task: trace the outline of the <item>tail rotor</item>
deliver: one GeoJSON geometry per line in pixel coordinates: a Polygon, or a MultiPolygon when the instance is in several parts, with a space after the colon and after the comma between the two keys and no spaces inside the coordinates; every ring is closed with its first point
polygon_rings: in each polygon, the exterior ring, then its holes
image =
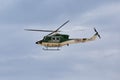
{"type": "Polygon", "coordinates": [[[96,29],[94,28],[95,33],[96,32],[95,36],[96,34],[100,39],[101,37],[96,29]]]}

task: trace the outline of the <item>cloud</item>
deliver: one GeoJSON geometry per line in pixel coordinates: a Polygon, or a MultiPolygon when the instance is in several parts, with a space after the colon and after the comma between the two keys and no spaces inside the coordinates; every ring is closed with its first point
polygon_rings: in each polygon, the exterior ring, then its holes
{"type": "MultiPolygon", "coordinates": [[[[65,21],[65,20],[69,19],[73,20],[76,15],[80,15],[86,11],[87,11],[92,8],[98,4],[106,2],[107,1],[101,1],[98,3],[99,2],[95,0],[91,1],[87,1],[87,4],[86,1],[82,0],[81,1],[77,0],[74,1],[70,0],[68,1],[64,0],[66,1],[60,0],[62,1],[58,0],[53,2],[54,1],[46,0],[39,0],[41,1],[35,0],[36,1],[29,0],[23,1],[25,0],[18,1],[20,0],[12,0],[9,2],[8,2],[5,0],[4,2],[6,5],[9,4],[4,11],[1,11],[1,16],[0,23],[3,24],[7,23],[12,24],[32,24],[30,25],[35,24],[44,24],[44,25],[49,23],[50,24],[55,23],[53,24],[57,23],[56,24],[61,21],[65,21]],[[97,3],[95,4],[93,6],[93,3],[97,3]],[[90,6],[85,6],[88,5],[90,6]]],[[[3,10],[5,7],[6,6],[2,6],[3,10]]]]}
{"type": "Polygon", "coordinates": [[[114,23],[118,24],[120,10],[119,7],[120,7],[120,3],[118,2],[113,2],[111,3],[110,1],[109,3],[105,3],[101,5],[98,5],[98,6],[86,11],[85,12],[81,14],[76,16],[77,18],[77,20],[75,20],[75,23],[78,23],[82,25],[85,25],[89,24],[94,25],[95,23],[98,24],[102,24],[103,27],[105,24],[109,24],[112,25],[110,23],[114,22],[114,23]]]}
{"type": "Polygon", "coordinates": [[[0,0],[0,12],[2,12],[6,10],[8,10],[8,8],[9,8],[18,2],[20,0],[8,0],[10,1],[6,0],[0,0]]]}
{"type": "Polygon", "coordinates": [[[120,3],[110,3],[112,4],[107,4],[100,6],[95,9],[91,11],[87,11],[89,12],[85,14],[82,16],[88,18],[94,18],[92,19],[97,18],[104,17],[118,14],[120,13],[120,9],[119,6],[120,8],[120,3]]]}

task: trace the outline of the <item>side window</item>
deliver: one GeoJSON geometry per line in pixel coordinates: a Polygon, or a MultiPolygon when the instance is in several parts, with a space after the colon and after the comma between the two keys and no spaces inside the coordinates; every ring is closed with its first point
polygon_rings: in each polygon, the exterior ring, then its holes
{"type": "Polygon", "coordinates": [[[50,39],[54,42],[59,42],[60,41],[60,37],[53,37],[50,39]]]}
{"type": "Polygon", "coordinates": [[[52,37],[52,40],[55,40],[55,37],[52,37]]]}
{"type": "Polygon", "coordinates": [[[56,40],[60,40],[59,36],[58,38],[57,36],[56,40]]]}

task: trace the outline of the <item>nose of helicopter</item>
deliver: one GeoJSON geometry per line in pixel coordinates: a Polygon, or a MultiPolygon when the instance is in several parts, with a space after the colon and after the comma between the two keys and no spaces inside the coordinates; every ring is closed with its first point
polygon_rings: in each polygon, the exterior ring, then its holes
{"type": "Polygon", "coordinates": [[[38,41],[35,43],[38,44],[38,41]]]}
{"type": "Polygon", "coordinates": [[[36,44],[42,44],[42,39],[41,41],[37,41],[36,44]]]}

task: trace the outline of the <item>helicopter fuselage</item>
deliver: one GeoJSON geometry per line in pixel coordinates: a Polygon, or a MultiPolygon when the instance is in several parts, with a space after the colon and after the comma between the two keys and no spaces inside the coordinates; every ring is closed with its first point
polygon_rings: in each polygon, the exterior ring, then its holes
{"type": "Polygon", "coordinates": [[[63,44],[64,42],[69,41],[69,35],[63,34],[53,34],[55,35],[46,36],[41,40],[36,42],[36,44],[38,44],[42,45],[46,47],[60,47],[63,46],[68,44],[63,44]]]}

